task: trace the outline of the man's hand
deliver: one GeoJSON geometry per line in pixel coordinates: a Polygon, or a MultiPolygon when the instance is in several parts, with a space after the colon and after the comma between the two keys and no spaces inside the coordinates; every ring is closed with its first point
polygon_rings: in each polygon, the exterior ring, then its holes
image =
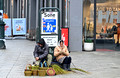
{"type": "Polygon", "coordinates": [[[34,58],[36,59],[37,62],[39,59],[39,57],[34,58]]]}

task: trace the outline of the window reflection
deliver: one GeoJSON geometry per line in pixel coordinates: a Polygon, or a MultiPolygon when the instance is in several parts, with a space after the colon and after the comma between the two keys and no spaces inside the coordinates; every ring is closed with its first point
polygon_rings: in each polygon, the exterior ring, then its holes
{"type": "Polygon", "coordinates": [[[97,5],[96,10],[97,12],[96,17],[97,15],[96,19],[97,18],[96,22],[97,20],[96,33],[97,31],[96,38],[97,39],[115,39],[115,43],[117,43],[117,29],[118,25],[116,24],[120,23],[120,1],[118,0],[105,0],[103,3],[102,1],[96,4],[97,5]]]}
{"type": "MultiPolygon", "coordinates": [[[[88,40],[89,41],[90,39],[93,43],[94,41],[94,0],[83,0],[83,45],[85,48],[84,44],[85,46],[85,41],[88,40]]],[[[84,50],[84,49],[83,48],[83,50],[84,50]]]]}

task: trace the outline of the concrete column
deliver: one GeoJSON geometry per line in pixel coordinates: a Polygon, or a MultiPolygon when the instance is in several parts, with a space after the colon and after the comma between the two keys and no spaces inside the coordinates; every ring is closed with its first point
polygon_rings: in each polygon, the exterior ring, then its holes
{"type": "Polygon", "coordinates": [[[82,23],[83,19],[82,21],[83,17],[82,18],[83,14],[83,0],[71,0],[70,3],[70,20],[69,35],[69,47],[70,51],[78,51],[78,52],[82,51],[82,26],[83,28],[82,23]]]}

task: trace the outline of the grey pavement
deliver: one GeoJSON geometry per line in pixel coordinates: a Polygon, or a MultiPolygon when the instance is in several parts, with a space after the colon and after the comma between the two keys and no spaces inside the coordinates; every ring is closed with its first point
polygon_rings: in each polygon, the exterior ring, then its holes
{"type": "MultiPolygon", "coordinates": [[[[71,52],[70,55],[72,58],[72,63],[78,68],[80,68],[89,72],[91,73],[89,74],[88,74],[81,72],[72,73],[68,74],[52,76],[47,76],[43,77],[37,76],[24,76],[24,70],[26,65],[28,64],[32,64],[32,63],[34,60],[33,56],[33,52],[35,44],[35,41],[23,40],[8,40],[7,39],[6,44],[7,49],[3,50],[0,50],[0,78],[120,78],[120,53],[119,51],[113,52],[71,52]]],[[[72,68],[75,66],[71,65],[71,69],[72,68]]]]}

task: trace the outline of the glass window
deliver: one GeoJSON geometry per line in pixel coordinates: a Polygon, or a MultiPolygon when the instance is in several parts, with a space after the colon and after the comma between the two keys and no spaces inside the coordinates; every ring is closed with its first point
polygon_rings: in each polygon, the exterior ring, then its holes
{"type": "Polygon", "coordinates": [[[97,0],[96,7],[96,34],[97,32],[96,37],[96,43],[97,49],[104,49],[102,48],[107,49],[114,50],[115,45],[117,42],[120,43],[119,40],[118,36],[117,31],[120,21],[120,0],[97,0]]]}
{"type": "MultiPolygon", "coordinates": [[[[86,40],[92,40],[90,41],[94,42],[94,0],[83,0],[83,46],[86,40]]],[[[84,49],[84,48],[83,47],[83,49],[84,49]]]]}

